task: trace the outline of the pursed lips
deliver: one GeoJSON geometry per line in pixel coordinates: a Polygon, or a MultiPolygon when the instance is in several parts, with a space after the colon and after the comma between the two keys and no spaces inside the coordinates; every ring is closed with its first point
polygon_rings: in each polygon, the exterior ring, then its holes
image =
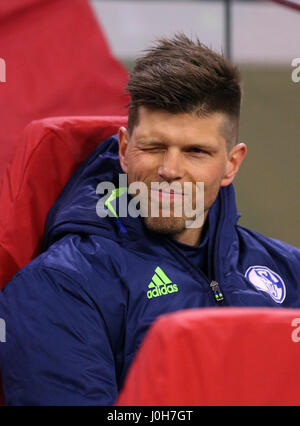
{"type": "Polygon", "coordinates": [[[171,190],[167,191],[160,189],[161,190],[151,189],[151,197],[153,196],[156,198],[160,199],[177,200],[181,201],[186,197],[189,195],[182,192],[178,192],[171,190]]]}

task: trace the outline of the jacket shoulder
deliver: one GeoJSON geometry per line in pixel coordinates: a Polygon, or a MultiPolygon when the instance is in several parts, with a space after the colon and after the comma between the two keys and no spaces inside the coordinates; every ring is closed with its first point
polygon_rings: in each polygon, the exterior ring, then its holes
{"type": "MultiPolygon", "coordinates": [[[[120,284],[120,255],[118,255],[118,243],[98,236],[83,236],[75,234],[69,234],[49,247],[45,252],[41,254],[18,272],[13,278],[4,288],[15,287],[14,283],[22,282],[22,286],[27,287],[27,291],[36,287],[40,289],[43,284],[46,291],[48,285],[55,286],[60,289],[70,291],[75,294],[79,294],[85,299],[92,299],[99,296],[99,292],[111,291],[108,287],[113,285],[116,296],[123,297],[123,293],[120,284]]],[[[14,289],[13,292],[18,290],[14,289]]]]}
{"type": "Polygon", "coordinates": [[[237,224],[238,234],[248,246],[251,240],[252,245],[259,247],[259,246],[265,249],[271,253],[281,257],[286,258],[290,260],[294,259],[298,264],[300,261],[300,249],[290,244],[280,240],[267,236],[255,231],[237,224]]]}
{"type": "Polygon", "coordinates": [[[72,275],[77,274],[87,276],[95,274],[100,269],[102,274],[114,274],[116,267],[122,261],[121,253],[122,251],[118,242],[109,239],[101,236],[84,234],[83,235],[73,234],[68,234],[60,240],[52,245],[40,258],[40,264],[48,268],[58,269],[72,275]]]}

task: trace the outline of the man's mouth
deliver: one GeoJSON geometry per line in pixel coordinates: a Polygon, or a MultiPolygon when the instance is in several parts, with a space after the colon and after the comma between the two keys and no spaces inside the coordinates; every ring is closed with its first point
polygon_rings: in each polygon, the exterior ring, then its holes
{"type": "Polygon", "coordinates": [[[173,190],[165,191],[167,190],[158,189],[160,190],[152,189],[151,190],[151,198],[154,197],[154,199],[157,199],[161,200],[166,199],[164,200],[180,201],[184,200],[185,196],[186,195],[182,192],[178,192],[173,190]]]}

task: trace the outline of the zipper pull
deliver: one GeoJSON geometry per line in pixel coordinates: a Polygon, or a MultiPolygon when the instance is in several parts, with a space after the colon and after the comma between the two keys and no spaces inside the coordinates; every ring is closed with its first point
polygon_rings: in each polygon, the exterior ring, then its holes
{"type": "Polygon", "coordinates": [[[223,301],[224,301],[224,297],[220,289],[218,282],[213,280],[210,284],[210,287],[214,295],[216,301],[219,303],[223,301]]]}

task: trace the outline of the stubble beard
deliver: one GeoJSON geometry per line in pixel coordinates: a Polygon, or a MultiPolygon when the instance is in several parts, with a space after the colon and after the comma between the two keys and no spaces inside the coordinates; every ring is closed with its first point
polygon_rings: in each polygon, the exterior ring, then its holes
{"type": "MultiPolygon", "coordinates": [[[[144,223],[148,230],[156,233],[175,236],[176,234],[180,234],[187,229],[187,222],[195,220],[197,214],[185,214],[184,202],[182,199],[182,206],[180,215],[177,214],[178,202],[172,201],[170,199],[169,208],[166,212],[162,200],[154,199],[154,208],[155,214],[152,213],[151,192],[151,182],[158,182],[153,178],[142,181],[146,186],[148,190],[146,196],[141,195],[141,198],[145,200],[147,197],[147,203],[141,203],[140,210],[144,223]]],[[[188,197],[189,204],[192,209],[195,209],[195,194],[191,195],[190,190],[184,195],[188,197]]],[[[129,178],[129,183],[134,182],[134,180],[129,178]]]]}
{"type": "MultiPolygon", "coordinates": [[[[148,201],[148,210],[144,215],[143,219],[146,226],[149,231],[169,235],[174,235],[182,233],[186,228],[187,220],[193,220],[193,217],[186,217],[184,213],[184,209],[183,200],[182,203],[181,210],[182,214],[179,216],[177,215],[176,211],[175,203],[170,201],[168,207],[167,211],[169,214],[165,216],[166,211],[163,206],[163,201],[154,201],[155,209],[159,214],[153,216],[151,213],[151,196],[149,196],[148,201]]],[[[150,185],[146,185],[148,186],[149,194],[151,194],[150,185]]]]}
{"type": "Polygon", "coordinates": [[[144,217],[144,222],[148,230],[154,232],[162,234],[174,235],[183,232],[186,228],[186,220],[182,217],[144,217]]]}

